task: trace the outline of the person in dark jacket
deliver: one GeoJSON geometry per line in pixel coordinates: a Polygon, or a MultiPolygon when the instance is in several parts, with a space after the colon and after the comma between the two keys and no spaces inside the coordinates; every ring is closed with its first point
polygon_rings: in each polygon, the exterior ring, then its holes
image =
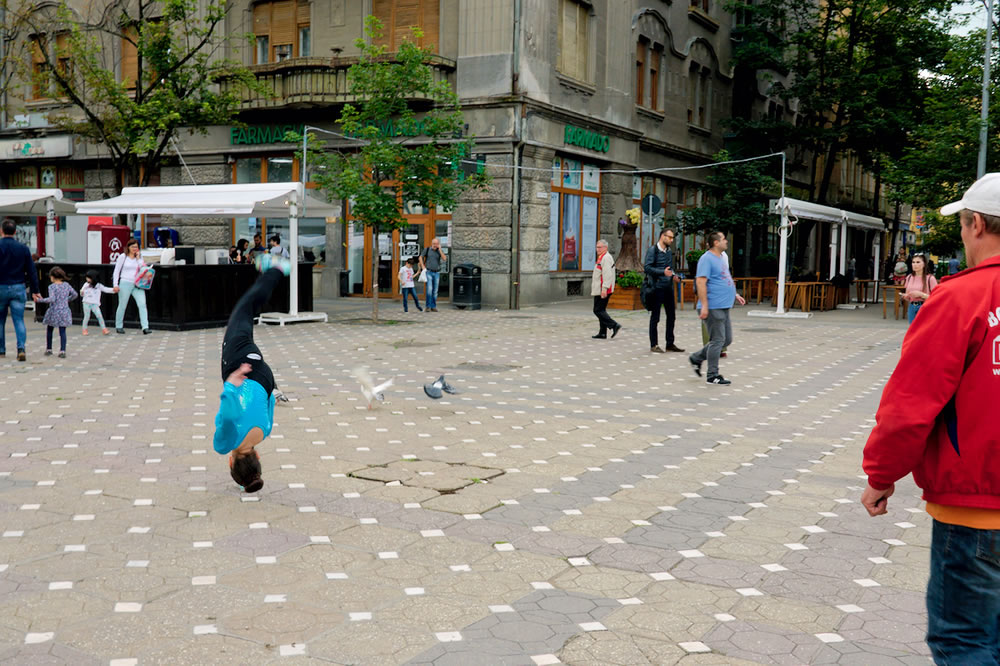
{"type": "Polygon", "coordinates": [[[26,330],[24,322],[24,315],[26,299],[26,284],[30,284],[33,299],[40,296],[37,272],[28,247],[15,239],[16,225],[14,219],[6,218],[0,224],[0,357],[4,357],[6,353],[5,329],[8,309],[13,321],[17,347],[17,359],[21,362],[25,361],[26,330]]]}
{"type": "Polygon", "coordinates": [[[657,243],[650,247],[645,254],[644,272],[653,282],[654,288],[649,297],[651,301],[650,305],[649,334],[651,352],[657,353],[686,351],[674,345],[675,316],[674,281],[679,282],[679,278],[673,271],[674,266],[672,245],[675,238],[674,229],[662,228],[657,243]],[[665,340],[665,348],[660,348],[658,344],[658,328],[661,308],[666,311],[665,340]]]}

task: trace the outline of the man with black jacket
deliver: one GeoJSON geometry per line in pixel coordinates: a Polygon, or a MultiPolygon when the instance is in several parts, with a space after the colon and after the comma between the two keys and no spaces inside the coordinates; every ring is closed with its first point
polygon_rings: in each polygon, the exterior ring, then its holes
{"type": "Polygon", "coordinates": [[[16,240],[16,223],[11,218],[2,220],[2,237],[0,237],[0,357],[4,357],[6,353],[5,327],[8,309],[13,320],[17,347],[17,359],[23,363],[26,359],[25,349],[26,339],[26,330],[24,322],[24,315],[26,299],[26,284],[30,284],[33,298],[39,296],[39,287],[37,275],[29,248],[16,240]]]}
{"type": "Polygon", "coordinates": [[[662,228],[657,242],[647,250],[644,262],[644,272],[653,282],[654,288],[650,294],[648,306],[650,310],[649,333],[651,352],[657,353],[672,352],[685,352],[674,344],[675,311],[674,290],[674,281],[679,282],[679,277],[674,274],[672,245],[675,238],[675,232],[668,228],[662,228]],[[661,306],[666,312],[665,348],[661,348],[657,345],[661,306]]]}

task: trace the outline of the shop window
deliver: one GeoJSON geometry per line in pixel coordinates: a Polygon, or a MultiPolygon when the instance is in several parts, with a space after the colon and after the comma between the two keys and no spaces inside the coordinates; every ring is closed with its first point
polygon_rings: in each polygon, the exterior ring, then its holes
{"type": "MultiPolygon", "coordinates": [[[[270,182],[294,182],[299,174],[297,159],[291,155],[264,156],[240,157],[232,164],[232,182],[239,184],[270,182]]],[[[267,237],[276,233],[281,233],[283,245],[288,241],[288,219],[256,218],[234,218],[232,232],[233,243],[242,238],[252,241],[253,234],[261,233],[263,237],[263,245],[267,245],[267,237]]],[[[308,235],[314,236],[325,232],[325,226],[323,231],[311,230],[308,235]]],[[[303,219],[300,225],[300,229],[308,230],[303,219]]],[[[300,249],[300,259],[304,251],[300,249]]],[[[300,230],[300,235],[307,232],[300,230]]],[[[306,247],[303,241],[300,246],[306,247]]],[[[322,244],[313,244],[317,247],[322,244]]]]}
{"type": "Polygon", "coordinates": [[[372,14],[381,21],[383,28],[381,43],[390,53],[398,50],[403,41],[408,41],[412,39],[411,27],[419,27],[424,34],[416,44],[421,47],[435,47],[439,46],[440,0],[373,0],[372,14]]]}
{"type": "Polygon", "coordinates": [[[590,8],[577,0],[560,0],[559,8],[560,12],[558,27],[558,46],[559,50],[557,68],[562,74],[580,81],[590,82],[591,78],[588,71],[589,57],[589,30],[590,8]]]}
{"type": "Polygon", "coordinates": [[[309,56],[311,52],[310,13],[310,4],[302,0],[275,0],[258,4],[253,7],[254,64],[262,64],[309,56]]]}
{"type": "Polygon", "coordinates": [[[596,260],[595,245],[598,238],[600,198],[600,171],[598,167],[570,159],[556,158],[553,165],[552,190],[550,194],[550,223],[549,268],[553,271],[588,271],[593,269],[596,260]]]}

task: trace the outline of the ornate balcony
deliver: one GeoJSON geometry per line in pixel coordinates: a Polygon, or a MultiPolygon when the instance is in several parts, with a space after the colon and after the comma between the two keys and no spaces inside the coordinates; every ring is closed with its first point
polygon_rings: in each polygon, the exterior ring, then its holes
{"type": "MultiPolygon", "coordinates": [[[[359,61],[357,57],[337,57],[333,58],[305,57],[249,67],[263,87],[262,92],[240,89],[243,110],[297,109],[340,104],[356,101],[356,96],[351,93],[347,74],[349,67],[359,61]]],[[[429,63],[433,70],[435,81],[447,80],[453,84],[452,76],[457,65],[454,61],[438,56],[433,56],[429,63]]],[[[224,91],[234,85],[230,80],[224,79],[218,82],[224,91]]]]}

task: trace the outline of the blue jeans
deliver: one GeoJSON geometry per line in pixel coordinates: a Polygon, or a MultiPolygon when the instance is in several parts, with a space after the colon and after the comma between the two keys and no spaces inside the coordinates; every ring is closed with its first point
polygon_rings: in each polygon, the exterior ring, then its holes
{"type": "Polygon", "coordinates": [[[923,302],[911,302],[908,307],[908,322],[912,323],[918,312],[923,302]]]}
{"type": "Polygon", "coordinates": [[[24,350],[26,342],[26,330],[24,320],[26,297],[26,288],[23,283],[11,285],[0,285],[0,353],[6,353],[5,329],[8,309],[9,309],[13,320],[17,346],[17,350],[24,350]]]}
{"type": "Polygon", "coordinates": [[[995,665],[1000,663],[1000,630],[997,623],[1000,618],[1000,530],[984,530],[943,523],[933,520],[930,560],[930,575],[927,591],[928,626],[927,643],[938,666],[955,665],[995,665]]]}
{"type": "Polygon", "coordinates": [[[436,271],[426,270],[427,277],[425,305],[428,309],[432,308],[436,309],[437,303],[437,296],[440,278],[440,272],[436,271]]]}
{"type": "Polygon", "coordinates": [[[418,310],[422,310],[420,304],[415,287],[403,287],[402,290],[404,312],[408,311],[408,296],[412,296],[414,302],[418,310]]]}
{"type": "Polygon", "coordinates": [[[130,296],[135,300],[138,310],[141,327],[144,331],[149,328],[146,304],[146,294],[144,290],[136,288],[134,282],[127,282],[123,280],[119,284],[118,305],[116,313],[116,328],[119,329],[123,328],[123,323],[128,301],[130,296]]]}

